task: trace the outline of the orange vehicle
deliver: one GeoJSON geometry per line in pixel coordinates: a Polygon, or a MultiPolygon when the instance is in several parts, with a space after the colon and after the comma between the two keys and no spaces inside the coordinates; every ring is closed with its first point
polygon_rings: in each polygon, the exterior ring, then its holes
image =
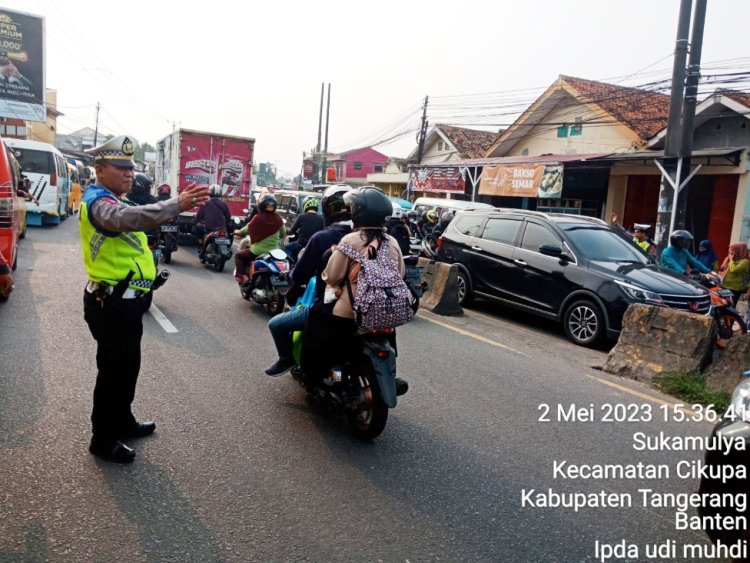
{"type": "Polygon", "coordinates": [[[78,212],[81,203],[83,192],[79,171],[76,166],[67,161],[67,166],[70,185],[70,191],[67,202],[67,207],[68,216],[78,212]]]}
{"type": "Polygon", "coordinates": [[[14,271],[17,265],[17,251],[19,239],[24,231],[24,207],[23,200],[17,196],[17,188],[20,177],[19,166],[0,139],[0,251],[8,263],[12,265],[14,271]]]}

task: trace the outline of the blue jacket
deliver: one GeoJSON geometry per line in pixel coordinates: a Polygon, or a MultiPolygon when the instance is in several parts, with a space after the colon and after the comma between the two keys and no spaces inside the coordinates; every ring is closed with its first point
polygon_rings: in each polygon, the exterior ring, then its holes
{"type": "MultiPolygon", "coordinates": [[[[323,254],[332,247],[338,244],[343,237],[352,231],[352,227],[348,224],[337,223],[313,234],[290,274],[292,285],[287,294],[286,298],[288,303],[293,304],[303,292],[302,287],[314,276],[320,277],[325,265],[323,261],[323,254]]],[[[325,283],[319,278],[316,284],[317,297],[322,298],[325,288],[325,283]]]]}
{"type": "Polygon", "coordinates": [[[703,273],[707,273],[712,270],[706,267],[695,258],[691,254],[687,249],[679,249],[670,245],[662,253],[660,262],[660,266],[664,269],[671,270],[680,274],[686,274],[688,265],[692,268],[696,269],[703,273]]]}

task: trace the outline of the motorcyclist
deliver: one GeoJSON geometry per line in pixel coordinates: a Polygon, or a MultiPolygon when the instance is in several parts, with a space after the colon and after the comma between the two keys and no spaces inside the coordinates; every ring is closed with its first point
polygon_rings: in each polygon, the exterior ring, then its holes
{"type": "MultiPolygon", "coordinates": [[[[301,359],[302,367],[307,377],[314,381],[322,379],[330,365],[344,360],[348,350],[352,348],[350,342],[358,329],[349,292],[342,289],[345,282],[353,295],[357,293],[357,269],[354,261],[335,248],[321,276],[326,285],[323,291],[334,290],[337,297],[330,312],[324,306],[311,311],[304,335],[301,359]]],[[[386,218],[393,213],[391,201],[380,189],[373,187],[362,187],[345,194],[344,199],[350,208],[354,231],[342,238],[339,244],[345,243],[370,258],[387,247],[388,255],[398,266],[401,276],[405,274],[405,265],[401,251],[394,238],[385,233],[386,218]]]]}
{"type": "Polygon", "coordinates": [[[437,212],[434,210],[429,210],[423,212],[419,223],[418,224],[423,237],[425,237],[429,235],[437,224],[438,220],[437,212]]]}
{"type": "Polygon", "coordinates": [[[171,188],[168,184],[164,183],[157,186],[157,200],[162,201],[167,200],[171,198],[171,188]]]}
{"type": "Polygon", "coordinates": [[[407,214],[407,223],[412,233],[412,236],[417,238],[419,240],[423,239],[423,235],[420,228],[418,224],[418,220],[419,214],[414,210],[409,210],[407,214]]]}
{"type": "MultiPolygon", "coordinates": [[[[150,204],[157,202],[157,199],[151,194],[151,190],[153,183],[149,177],[142,173],[137,173],[134,177],[132,187],[123,200],[127,204],[136,206],[150,204]]],[[[145,232],[149,246],[153,249],[156,245],[160,232],[160,227],[145,232]]]]}
{"type": "Polygon", "coordinates": [[[287,235],[282,218],[276,213],[277,201],[273,194],[268,193],[259,198],[257,206],[258,212],[248,224],[238,231],[241,237],[249,236],[249,241],[241,241],[240,248],[235,255],[236,276],[238,283],[247,283],[250,263],[255,257],[269,252],[280,247],[281,240],[287,235]]]}
{"type": "Polygon", "coordinates": [[[696,270],[702,273],[711,273],[711,270],[702,264],[691,254],[687,248],[689,244],[693,241],[693,236],[689,231],[683,230],[675,230],[670,237],[670,245],[662,251],[660,262],[661,268],[673,271],[680,274],[689,274],[691,270],[696,270]]]}
{"type": "Polygon", "coordinates": [[[269,322],[269,329],[274,340],[278,356],[277,361],[264,371],[268,376],[281,376],[294,365],[293,352],[293,333],[304,329],[309,313],[309,308],[294,308],[295,304],[304,291],[306,285],[313,276],[317,277],[316,294],[319,299],[323,298],[324,282],[319,278],[325,266],[324,255],[346,235],[352,231],[351,215],[343,196],[352,189],[345,186],[333,186],[324,191],[321,203],[322,211],[326,227],[312,235],[305,248],[289,275],[291,286],[286,295],[287,302],[293,307],[291,310],[275,316],[269,322]]]}
{"type": "Polygon", "coordinates": [[[125,198],[136,205],[144,205],[157,202],[157,199],[151,194],[151,190],[153,183],[149,177],[142,173],[137,173],[134,178],[131,190],[125,198]]]}
{"type": "Polygon", "coordinates": [[[303,213],[297,216],[293,224],[288,233],[290,237],[299,233],[297,240],[293,241],[286,245],[285,250],[296,262],[299,252],[306,246],[312,235],[324,228],[325,224],[322,216],[318,214],[319,205],[318,198],[309,195],[303,202],[303,213]]]}
{"type": "Polygon", "coordinates": [[[198,212],[196,216],[196,229],[200,243],[199,257],[202,258],[210,241],[210,234],[222,230],[232,231],[231,213],[227,204],[221,199],[222,189],[220,185],[214,184],[209,186],[210,200],[198,212]]]}
{"type": "Polygon", "coordinates": [[[394,208],[391,217],[386,220],[386,227],[388,234],[396,240],[403,255],[410,255],[411,232],[407,222],[406,212],[400,208],[394,208]]]}
{"type": "Polygon", "coordinates": [[[430,233],[431,237],[437,238],[442,235],[445,230],[454,217],[456,213],[452,210],[447,210],[442,212],[439,222],[435,226],[430,233]]]}

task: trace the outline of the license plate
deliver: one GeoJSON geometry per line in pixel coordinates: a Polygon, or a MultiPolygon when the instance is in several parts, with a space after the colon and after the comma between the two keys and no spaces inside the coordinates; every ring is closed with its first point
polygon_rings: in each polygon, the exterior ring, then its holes
{"type": "Polygon", "coordinates": [[[216,238],[215,241],[216,244],[221,245],[231,245],[231,242],[229,238],[216,238]]]}
{"type": "Polygon", "coordinates": [[[161,227],[161,231],[164,232],[178,232],[180,228],[176,225],[164,225],[162,226],[161,227]]]}

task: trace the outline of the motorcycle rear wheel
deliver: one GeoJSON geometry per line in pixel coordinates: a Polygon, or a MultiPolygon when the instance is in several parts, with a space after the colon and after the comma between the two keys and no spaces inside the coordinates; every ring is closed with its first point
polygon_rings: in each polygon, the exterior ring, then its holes
{"type": "Polygon", "coordinates": [[[352,385],[360,391],[362,399],[358,408],[347,412],[347,420],[353,432],[358,438],[369,441],[380,435],[384,429],[388,418],[388,408],[383,401],[375,374],[369,369],[363,370],[361,374],[352,376],[352,385]]]}
{"type": "Polygon", "coordinates": [[[162,257],[164,265],[165,264],[170,264],[171,262],[171,251],[163,251],[162,257]]]}
{"type": "Polygon", "coordinates": [[[269,313],[273,316],[275,316],[279,314],[283,311],[285,303],[284,296],[277,291],[275,291],[275,298],[267,303],[267,308],[269,313]]]}
{"type": "Polygon", "coordinates": [[[729,339],[738,335],[747,333],[747,327],[744,321],[740,315],[727,310],[715,313],[714,317],[718,328],[715,340],[715,344],[718,349],[724,350],[728,344],[729,339]]]}
{"type": "Polygon", "coordinates": [[[219,272],[223,272],[226,260],[226,259],[222,258],[218,258],[218,260],[214,265],[216,271],[219,272]]]}

